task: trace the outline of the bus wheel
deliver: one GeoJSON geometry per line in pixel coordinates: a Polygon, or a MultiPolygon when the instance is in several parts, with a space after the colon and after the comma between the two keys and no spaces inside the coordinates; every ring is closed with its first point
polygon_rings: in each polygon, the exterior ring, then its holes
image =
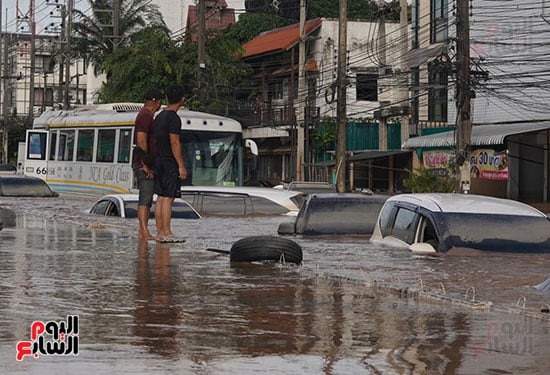
{"type": "Polygon", "coordinates": [[[301,246],[295,242],[289,239],[275,236],[253,236],[240,239],[233,244],[230,251],[230,262],[244,262],[271,261],[285,263],[293,263],[300,264],[303,258],[301,246]]]}

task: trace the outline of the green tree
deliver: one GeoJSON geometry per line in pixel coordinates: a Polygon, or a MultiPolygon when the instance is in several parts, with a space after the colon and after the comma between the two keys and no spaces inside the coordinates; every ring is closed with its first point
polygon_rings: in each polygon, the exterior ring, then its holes
{"type": "Polygon", "coordinates": [[[260,34],[260,33],[295,23],[295,20],[281,17],[270,13],[245,13],[239,17],[238,22],[232,25],[228,30],[228,37],[233,39],[242,44],[246,43],[260,34]]]}
{"type": "Polygon", "coordinates": [[[444,192],[453,192],[455,187],[455,179],[449,168],[446,176],[441,176],[437,174],[431,168],[420,167],[422,168],[416,168],[413,172],[409,171],[409,177],[403,181],[403,185],[414,193],[444,192]]]}
{"type": "Polygon", "coordinates": [[[168,85],[174,83],[180,84],[186,89],[188,100],[187,106],[193,109],[224,115],[232,104],[239,85],[245,82],[250,73],[249,67],[238,58],[241,45],[223,33],[216,32],[214,37],[206,38],[206,66],[198,75],[197,60],[197,45],[193,43],[178,44],[164,32],[153,27],[134,34],[129,45],[120,48],[105,59],[104,67],[108,78],[101,88],[99,94],[100,102],[141,101],[143,93],[150,87],[156,87],[163,89],[168,85]]]}
{"type": "Polygon", "coordinates": [[[98,92],[98,101],[103,102],[115,102],[134,101],[141,102],[146,91],[152,87],[163,89],[171,83],[181,81],[183,77],[177,74],[175,59],[179,58],[177,45],[164,30],[155,28],[147,28],[131,35],[131,42],[106,57],[102,66],[108,78],[98,92]]]}
{"type": "MultiPolygon", "coordinates": [[[[354,0],[352,1],[348,1],[348,12],[347,16],[349,20],[358,19],[372,21],[378,20],[378,8],[377,1],[373,0],[354,0]]],[[[332,0],[312,0],[309,5],[310,9],[309,18],[323,17],[328,18],[339,18],[339,2],[332,0]]],[[[392,21],[399,21],[399,8],[400,10],[399,0],[394,0],[388,2],[385,11],[387,20],[392,21]]]]}
{"type": "Polygon", "coordinates": [[[157,5],[149,0],[119,0],[120,8],[118,23],[118,39],[114,39],[113,18],[113,0],[89,0],[91,9],[84,12],[75,9],[75,21],[73,26],[76,37],[73,43],[78,53],[86,58],[94,67],[94,72],[97,74],[103,71],[103,64],[106,58],[115,50],[115,46],[120,47],[128,46],[132,35],[147,27],[156,28],[168,32],[168,30],[157,5]]]}

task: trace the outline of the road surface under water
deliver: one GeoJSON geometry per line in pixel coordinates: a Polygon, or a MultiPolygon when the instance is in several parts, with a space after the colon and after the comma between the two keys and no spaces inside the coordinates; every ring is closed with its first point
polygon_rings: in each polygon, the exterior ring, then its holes
{"type": "Polygon", "coordinates": [[[24,198],[12,199],[0,198],[0,206],[18,213],[0,234],[0,374],[122,374],[453,374],[550,374],[550,317],[541,311],[550,303],[550,293],[532,287],[550,277],[550,255],[458,253],[435,258],[414,257],[406,251],[372,246],[365,237],[293,237],[303,247],[304,265],[230,264],[227,255],[211,252],[206,248],[229,249],[235,240],[255,234],[276,235],[277,226],[288,217],[206,217],[200,220],[174,220],[173,231],[188,238],[186,243],[165,245],[136,241],[137,220],[92,216],[83,211],[93,202],[87,198],[64,197],[48,199],[24,198]],[[32,321],[65,321],[70,314],[79,316],[79,355],[43,355],[16,360],[17,342],[30,340],[32,321]]]}

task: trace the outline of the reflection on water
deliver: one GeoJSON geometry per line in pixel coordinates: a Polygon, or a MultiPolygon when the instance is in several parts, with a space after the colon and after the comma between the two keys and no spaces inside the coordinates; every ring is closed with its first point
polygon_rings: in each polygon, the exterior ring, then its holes
{"type": "Polygon", "coordinates": [[[31,215],[33,204],[24,201],[14,226],[0,231],[0,373],[58,374],[61,367],[68,373],[81,372],[99,374],[125,373],[272,374],[335,374],[550,373],[550,321],[510,313],[478,311],[462,306],[436,303],[367,286],[367,280],[384,280],[390,285],[418,286],[418,280],[423,280],[423,287],[437,289],[443,283],[451,295],[474,285],[478,297],[514,306],[518,295],[525,295],[529,306],[540,306],[550,295],[532,288],[533,280],[543,281],[550,265],[548,257],[540,256],[529,258],[508,255],[449,257],[438,259],[413,258],[406,252],[374,248],[362,238],[295,238],[304,247],[304,267],[289,265],[230,264],[226,255],[204,251],[208,247],[226,249],[244,233],[275,234],[277,223],[287,218],[208,218],[198,221],[173,223],[173,229],[189,238],[185,244],[160,244],[136,241],[137,222],[110,218],[102,220],[70,210],[31,215]],[[15,346],[18,341],[30,339],[30,324],[35,320],[60,320],[71,314],[79,315],[80,353],[77,357],[47,356],[15,361],[15,346]]]}

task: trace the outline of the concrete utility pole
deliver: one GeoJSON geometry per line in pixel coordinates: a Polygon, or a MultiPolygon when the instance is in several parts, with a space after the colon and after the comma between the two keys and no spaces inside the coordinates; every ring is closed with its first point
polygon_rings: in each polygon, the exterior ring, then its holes
{"type": "Polygon", "coordinates": [[[304,156],[305,130],[306,122],[304,118],[305,114],[306,95],[307,87],[305,73],[306,38],[305,28],[306,20],[306,11],[305,0],[301,0],[300,5],[299,43],[298,92],[297,100],[298,104],[297,109],[297,140],[296,171],[296,180],[301,181],[304,176],[304,156]]]}
{"type": "Polygon", "coordinates": [[[31,40],[30,42],[31,46],[30,53],[30,76],[29,103],[29,109],[28,116],[31,122],[34,116],[34,107],[35,97],[34,93],[35,79],[35,75],[36,37],[35,10],[35,1],[31,0],[30,3],[30,11],[29,9],[30,17],[31,40]]]}
{"type": "MultiPolygon", "coordinates": [[[[65,81],[64,100],[63,109],[69,109],[70,84],[71,82],[71,72],[70,68],[71,64],[71,37],[72,33],[73,13],[73,0],[68,0],[67,13],[67,22],[65,36],[66,43],[65,48],[65,81]]],[[[116,38],[115,40],[115,46],[116,44],[116,38]]]]}
{"type": "Polygon", "coordinates": [[[469,15],[469,0],[457,0],[457,20],[456,24],[457,32],[457,56],[456,60],[457,70],[457,97],[456,104],[457,108],[456,141],[457,181],[456,192],[468,193],[470,189],[470,152],[472,123],[471,122],[471,105],[470,100],[472,96],[472,92],[470,89],[470,50],[469,15]]]}
{"type": "MultiPolygon", "coordinates": [[[[385,75],[386,67],[386,43],[385,20],[385,0],[378,0],[379,19],[378,38],[378,44],[379,72],[379,76],[378,80],[379,84],[382,82],[385,75]]],[[[387,132],[387,119],[383,113],[385,111],[381,107],[381,115],[379,121],[379,150],[387,150],[388,137],[387,132]]],[[[380,98],[377,99],[381,102],[380,98]]]]}
{"type": "MultiPolygon", "coordinates": [[[[113,52],[116,52],[118,48],[120,41],[119,21],[120,15],[120,0],[113,0],[113,23],[112,21],[113,27],[113,52]]],[[[73,0],[68,0],[71,1],[73,0]]]]}
{"type": "Polygon", "coordinates": [[[407,59],[409,47],[408,30],[408,15],[407,0],[400,0],[400,27],[401,51],[400,76],[399,80],[401,88],[400,90],[400,105],[402,112],[400,119],[401,123],[401,144],[409,139],[409,113],[408,109],[409,105],[409,89],[408,78],[409,74],[408,59],[407,59]]]}
{"type": "Polygon", "coordinates": [[[347,108],[346,104],[347,100],[347,79],[346,74],[347,52],[347,0],[340,0],[339,15],[338,67],[337,74],[337,133],[336,156],[336,186],[337,192],[342,193],[346,192],[346,144],[347,108]]]}
{"type": "Polygon", "coordinates": [[[7,36],[2,30],[3,23],[2,22],[2,8],[3,10],[2,0],[0,0],[0,29],[3,51],[3,76],[1,80],[2,84],[3,91],[2,116],[2,137],[1,141],[2,145],[2,163],[8,163],[7,152],[8,141],[7,132],[7,98],[8,100],[7,91],[8,86],[7,81],[8,70],[7,47],[7,36]]]}
{"type": "Polygon", "coordinates": [[[203,84],[203,72],[206,66],[205,60],[206,58],[205,42],[206,36],[206,0],[199,0],[198,5],[198,31],[197,36],[198,54],[197,77],[197,96],[200,102],[202,102],[203,96],[202,92],[203,84]]]}

